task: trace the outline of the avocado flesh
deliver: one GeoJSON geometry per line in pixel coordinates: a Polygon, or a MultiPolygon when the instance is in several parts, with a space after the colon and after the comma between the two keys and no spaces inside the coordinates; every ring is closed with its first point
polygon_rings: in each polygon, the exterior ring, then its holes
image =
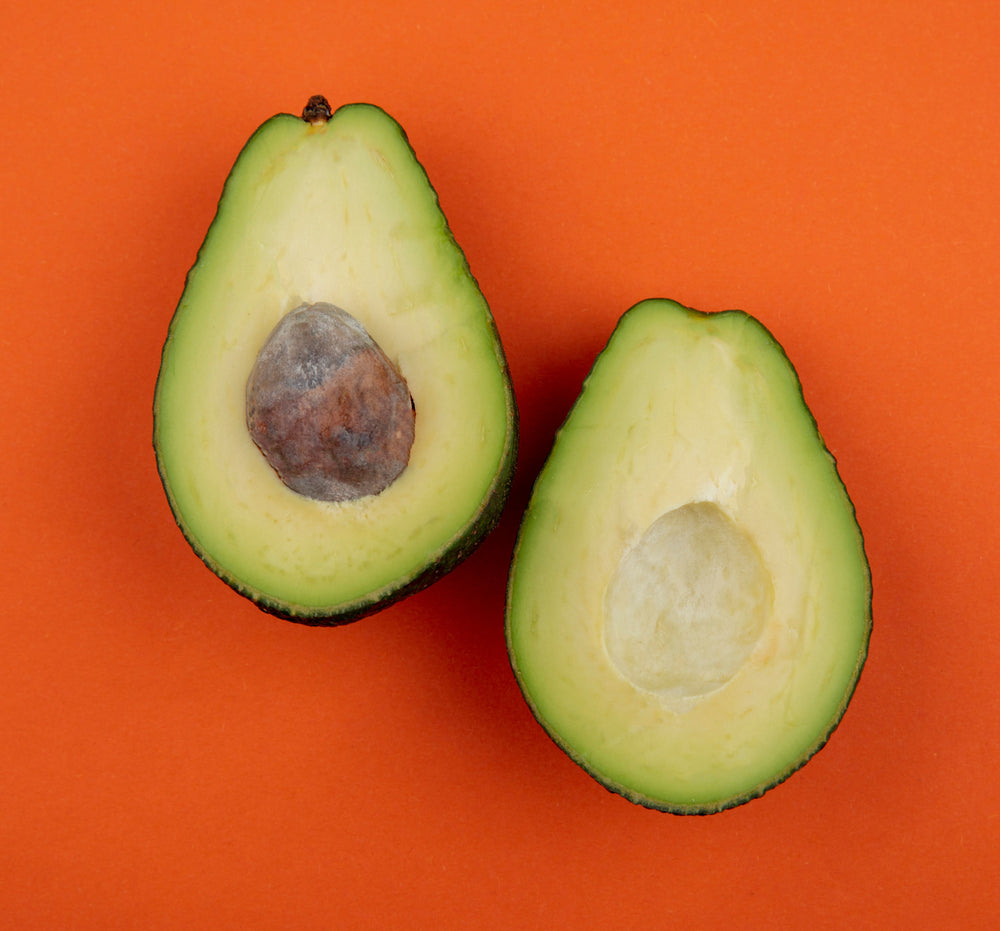
{"type": "Polygon", "coordinates": [[[531,710],[557,743],[598,781],[635,802],[676,813],[708,814],[744,803],[784,780],[824,744],[846,709],[865,659],[871,626],[870,574],[853,507],[803,398],[798,378],[780,347],[760,323],[740,311],[706,315],[669,301],[646,301],[626,312],[588,377],[536,483],[520,530],[508,585],[507,638],[512,667],[531,710]]]}
{"type": "Polygon", "coordinates": [[[265,122],[243,149],[228,179],[216,215],[189,276],[164,347],[154,404],[154,446],[161,478],[177,522],[199,557],[223,579],[268,612],[311,623],[338,623],[365,615],[435,580],[468,554],[494,525],[507,494],[515,455],[517,416],[506,361],[490,311],[441,212],[436,195],[399,125],[377,107],[354,103],[315,123],[283,113],[265,122]],[[317,501],[286,488],[254,443],[246,425],[246,384],[261,347],[283,316],[304,304],[333,304],[357,319],[405,379],[417,412],[407,468],[382,492],[348,501],[317,501]]]}

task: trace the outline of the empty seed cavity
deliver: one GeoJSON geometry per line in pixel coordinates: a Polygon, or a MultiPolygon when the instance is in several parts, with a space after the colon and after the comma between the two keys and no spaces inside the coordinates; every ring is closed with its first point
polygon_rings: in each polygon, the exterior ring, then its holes
{"type": "Polygon", "coordinates": [[[721,687],[736,675],[752,652],[764,628],[773,603],[773,583],[750,536],[715,504],[702,500],[663,513],[622,558],[606,590],[604,605],[604,644],[609,657],[619,673],[638,688],[671,700],[697,698],[721,687]]]}

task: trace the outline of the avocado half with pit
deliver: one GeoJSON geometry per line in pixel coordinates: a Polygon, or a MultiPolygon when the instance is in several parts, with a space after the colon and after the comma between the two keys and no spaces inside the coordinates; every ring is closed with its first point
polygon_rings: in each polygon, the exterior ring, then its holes
{"type": "Polygon", "coordinates": [[[704,314],[667,300],[639,303],[624,315],[590,373],[537,480],[519,534],[509,580],[506,632],[511,664],[530,709],[557,744],[604,786],[642,805],[677,813],[708,814],[747,802],[784,780],[824,745],[846,710],[866,658],[871,626],[871,577],[854,508],[804,400],[799,380],[781,347],[759,321],[740,311],[704,314]]]}
{"type": "Polygon", "coordinates": [[[176,521],[198,556],[224,581],[269,613],[310,624],[336,624],[360,618],[433,582],[470,553],[494,527],[508,493],[517,442],[517,413],[507,363],[492,315],[400,125],[375,105],[351,104],[332,112],[324,97],[314,97],[299,117],[283,113],[262,124],[236,161],[169,328],[154,396],[154,445],[159,473],[176,521]]]}

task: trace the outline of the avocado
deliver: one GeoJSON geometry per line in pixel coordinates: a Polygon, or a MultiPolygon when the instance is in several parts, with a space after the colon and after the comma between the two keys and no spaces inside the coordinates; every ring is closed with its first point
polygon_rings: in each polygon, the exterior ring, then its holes
{"type": "Polygon", "coordinates": [[[804,399],[799,379],[782,349],[761,323],[741,310],[705,314],[666,300],[649,300],[626,311],[584,383],[534,487],[517,538],[508,584],[506,635],[511,666],[532,713],[559,746],[602,785],[638,804],[678,814],[710,814],[748,802],[784,780],[825,744],[846,710],[866,658],[871,626],[871,577],[854,508],[804,399]]]}
{"type": "Polygon", "coordinates": [[[315,96],[300,116],[278,114],[261,125],[242,150],[225,184],[217,209],[170,324],[155,389],[153,442],[159,474],[174,518],[197,555],[227,584],[271,614],[308,624],[339,624],[365,616],[435,581],[473,551],[497,522],[509,491],[517,445],[517,410],[505,354],[491,312],[443,215],[435,192],[399,124],[373,104],[349,104],[332,113],[326,98],[315,96]]]}

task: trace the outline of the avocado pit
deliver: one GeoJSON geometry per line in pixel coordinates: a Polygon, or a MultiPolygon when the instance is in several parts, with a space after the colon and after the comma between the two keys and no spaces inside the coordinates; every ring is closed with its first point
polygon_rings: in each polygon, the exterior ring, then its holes
{"type": "Polygon", "coordinates": [[[253,441],[284,484],[296,493],[318,500],[338,503],[384,492],[406,468],[414,436],[414,405],[404,378],[356,318],[330,303],[302,304],[281,319],[262,346],[248,380],[246,392],[246,422],[253,441]]]}

